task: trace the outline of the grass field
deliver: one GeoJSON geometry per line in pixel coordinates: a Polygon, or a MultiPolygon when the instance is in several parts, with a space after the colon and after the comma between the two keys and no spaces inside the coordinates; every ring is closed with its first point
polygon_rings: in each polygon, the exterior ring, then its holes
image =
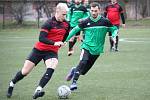
{"type": "MultiPolygon", "coordinates": [[[[105,51],[97,61],[93,67],[86,76],[81,76],[78,83],[78,90],[72,93],[69,100],[150,100],[150,28],[134,28],[120,29],[120,38],[119,47],[120,51],[115,53],[113,52],[109,52],[109,47],[108,36],[106,40],[105,51]]],[[[23,64],[25,59],[30,52],[34,44],[38,39],[39,29],[34,29],[28,28],[30,29],[10,29],[0,30],[0,90],[0,100],[7,100],[6,96],[6,92],[8,83],[12,77],[16,74],[16,72],[20,70],[23,64]]],[[[58,100],[56,91],[59,86],[63,84],[70,85],[71,82],[66,82],[64,79],[70,68],[78,63],[80,51],[79,48],[79,42],[75,47],[76,50],[73,56],[69,57],[67,55],[67,47],[60,48],[59,57],[59,64],[51,80],[47,85],[45,89],[46,93],[44,97],[38,100],[58,100]]],[[[45,67],[42,61],[31,73],[16,85],[12,98],[9,100],[32,100],[32,95],[40,79],[45,71],[45,67]]]]}

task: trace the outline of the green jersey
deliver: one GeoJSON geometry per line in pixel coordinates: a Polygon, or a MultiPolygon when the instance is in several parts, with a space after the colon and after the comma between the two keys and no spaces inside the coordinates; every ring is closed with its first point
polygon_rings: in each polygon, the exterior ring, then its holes
{"type": "Polygon", "coordinates": [[[70,26],[73,27],[77,26],[79,23],[79,19],[85,18],[89,16],[88,9],[87,11],[86,7],[81,4],[80,5],[76,5],[72,6],[67,14],[67,21],[71,22],[70,23],[70,26]]]}
{"type": "Polygon", "coordinates": [[[113,37],[115,37],[117,35],[117,31],[118,31],[117,27],[112,25],[109,20],[101,16],[99,16],[95,19],[91,17],[88,18],[84,20],[77,26],[70,31],[69,35],[66,40],[67,41],[78,32],[82,30],[83,32],[83,41],[81,45],[81,49],[85,49],[90,51],[89,52],[93,55],[98,55],[103,52],[105,40],[105,35],[106,37],[107,32],[111,32],[113,37]]]}

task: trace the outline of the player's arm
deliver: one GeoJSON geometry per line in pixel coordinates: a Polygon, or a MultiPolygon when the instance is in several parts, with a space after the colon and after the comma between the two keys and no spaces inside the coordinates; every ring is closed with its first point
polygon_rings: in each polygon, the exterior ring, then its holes
{"type": "Polygon", "coordinates": [[[107,18],[106,22],[107,20],[108,32],[111,32],[112,34],[112,38],[115,38],[116,37],[118,32],[118,28],[116,26],[112,25],[112,24],[107,18]]]}
{"type": "Polygon", "coordinates": [[[84,16],[83,17],[84,19],[90,16],[90,14],[87,8],[85,6],[84,11],[84,16]]]}
{"type": "Polygon", "coordinates": [[[43,25],[41,28],[39,37],[39,41],[46,44],[53,45],[54,45],[55,42],[51,40],[50,40],[47,38],[48,34],[48,33],[51,28],[50,24],[47,22],[44,24],[43,25]]]}
{"type": "Polygon", "coordinates": [[[66,29],[66,33],[62,41],[63,43],[65,41],[69,34],[70,28],[69,22],[68,24],[69,26],[67,30],[66,29]]]}
{"type": "Polygon", "coordinates": [[[72,8],[69,8],[69,12],[68,10],[66,19],[69,23],[71,18],[72,12],[72,8]]]}
{"type": "Polygon", "coordinates": [[[117,36],[118,32],[118,28],[115,26],[110,27],[109,29],[112,34],[112,38],[115,38],[117,36]]]}
{"type": "Polygon", "coordinates": [[[104,16],[106,19],[107,15],[107,8],[109,7],[106,7],[104,12],[104,16]]]}
{"type": "Polygon", "coordinates": [[[125,27],[125,22],[124,11],[122,7],[120,6],[119,10],[122,22],[123,27],[125,27]]]}
{"type": "Polygon", "coordinates": [[[68,37],[66,38],[65,42],[68,42],[71,38],[72,37],[77,33],[81,31],[81,29],[78,25],[72,29],[69,33],[68,37]]]}
{"type": "Polygon", "coordinates": [[[122,25],[122,27],[125,27],[125,20],[124,13],[121,13],[122,25]]]}
{"type": "Polygon", "coordinates": [[[104,16],[106,19],[107,13],[107,12],[104,12],[104,16]]]}
{"type": "Polygon", "coordinates": [[[122,24],[125,24],[125,20],[124,13],[121,13],[122,24]]]}

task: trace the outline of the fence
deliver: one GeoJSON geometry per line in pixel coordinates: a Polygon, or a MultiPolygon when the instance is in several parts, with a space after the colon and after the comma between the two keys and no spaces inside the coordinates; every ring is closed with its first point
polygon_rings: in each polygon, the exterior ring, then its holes
{"type": "MultiPolygon", "coordinates": [[[[66,2],[66,0],[48,0],[50,1],[44,0],[7,0],[0,0],[0,29],[4,28],[15,27],[22,25],[32,26],[39,27],[40,27],[41,23],[52,16],[54,11],[55,11],[55,7],[58,2],[66,2]]],[[[132,19],[136,19],[136,20],[147,17],[150,17],[150,0],[129,0],[129,2],[125,4],[126,14],[127,18],[132,19]]],[[[105,7],[108,2],[108,0],[88,0],[90,1],[88,2],[97,1],[103,6],[101,7],[105,7]]],[[[120,1],[122,0],[118,0],[120,1]]]]}

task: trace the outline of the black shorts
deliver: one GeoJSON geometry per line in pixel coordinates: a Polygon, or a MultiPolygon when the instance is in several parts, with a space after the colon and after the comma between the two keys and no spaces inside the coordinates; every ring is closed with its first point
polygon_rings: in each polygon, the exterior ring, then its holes
{"type": "Polygon", "coordinates": [[[79,66],[78,64],[78,69],[77,69],[80,73],[81,75],[85,75],[91,68],[94,64],[97,59],[100,55],[94,55],[90,54],[88,50],[84,49],[83,49],[82,53],[81,51],[79,66]]]}
{"type": "MultiPolygon", "coordinates": [[[[110,32],[109,31],[108,36],[112,36],[112,33],[110,32]]],[[[119,30],[119,25],[113,25],[116,26],[119,30]]]]}
{"type": "Polygon", "coordinates": [[[27,58],[27,60],[28,60],[32,62],[36,65],[43,59],[45,63],[45,60],[52,58],[57,58],[58,60],[58,54],[52,51],[41,51],[35,48],[33,48],[31,53],[30,54],[27,58]]]}

